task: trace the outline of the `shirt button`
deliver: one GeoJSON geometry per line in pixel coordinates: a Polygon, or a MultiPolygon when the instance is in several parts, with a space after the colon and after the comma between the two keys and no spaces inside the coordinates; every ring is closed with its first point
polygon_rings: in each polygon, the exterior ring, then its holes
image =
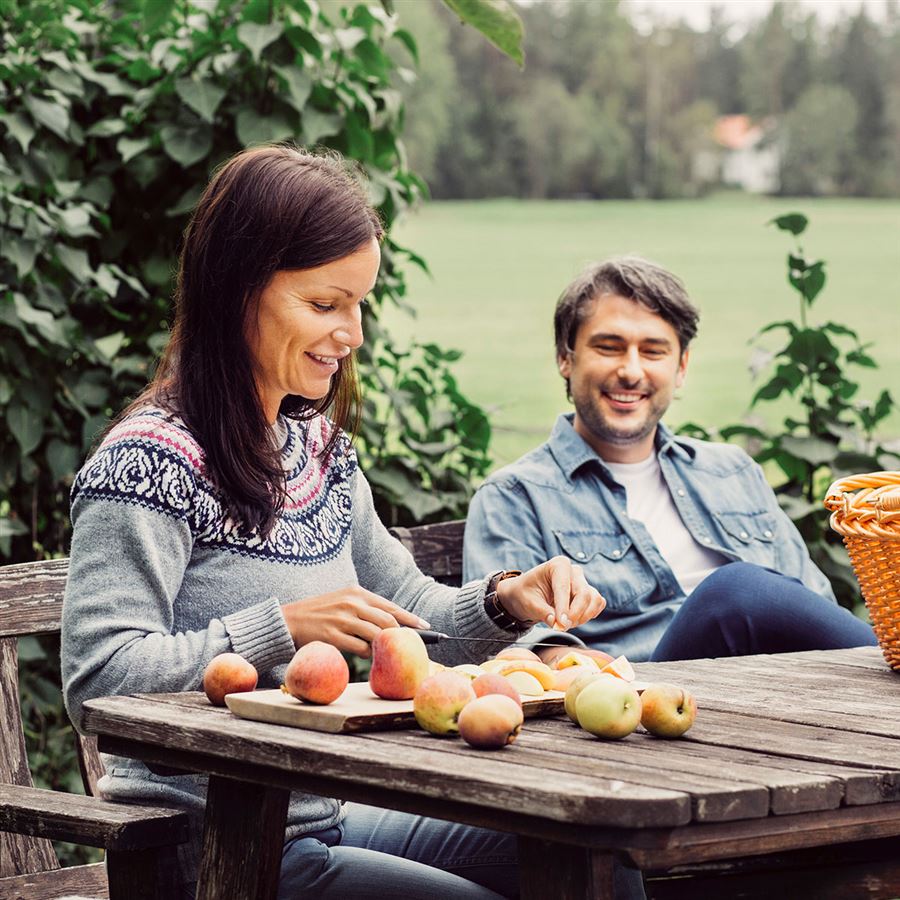
{"type": "Polygon", "coordinates": [[[773,534],[770,530],[766,530],[765,532],[764,530],[764,536],[768,538],[773,536],[773,534]]]}
{"type": "Polygon", "coordinates": [[[748,537],[748,533],[744,531],[740,532],[740,537],[743,539],[747,539],[748,537]]]}
{"type": "Polygon", "coordinates": [[[576,555],[578,559],[582,560],[586,558],[586,554],[582,551],[578,551],[576,555]]]}
{"type": "Polygon", "coordinates": [[[619,558],[621,554],[621,551],[617,549],[612,552],[612,556],[615,558],[619,558]]]}
{"type": "Polygon", "coordinates": [[[676,493],[680,497],[684,497],[686,492],[682,489],[678,489],[676,493]]]}
{"type": "Polygon", "coordinates": [[[712,539],[709,537],[703,537],[702,539],[703,543],[707,544],[711,543],[712,539]]]}

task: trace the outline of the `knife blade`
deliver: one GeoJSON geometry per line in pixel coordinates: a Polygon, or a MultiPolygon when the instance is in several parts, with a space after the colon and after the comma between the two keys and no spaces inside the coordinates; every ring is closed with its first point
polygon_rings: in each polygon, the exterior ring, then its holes
{"type": "Polygon", "coordinates": [[[446,641],[456,641],[514,645],[527,644],[528,647],[549,647],[572,646],[575,650],[580,646],[565,643],[549,642],[536,642],[524,641],[520,638],[511,640],[488,638],[463,637],[453,636],[437,631],[416,629],[426,645],[436,644],[446,641]]]}

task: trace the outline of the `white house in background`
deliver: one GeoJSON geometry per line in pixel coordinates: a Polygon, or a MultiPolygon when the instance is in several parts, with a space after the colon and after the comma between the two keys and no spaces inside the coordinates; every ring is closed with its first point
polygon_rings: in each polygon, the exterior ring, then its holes
{"type": "Polygon", "coordinates": [[[743,114],[720,116],[714,124],[713,138],[718,150],[701,153],[695,161],[695,172],[705,181],[719,181],[724,184],[740,188],[751,193],[776,193],[780,186],[781,146],[774,134],[776,123],[771,117],[757,122],[743,114]]]}

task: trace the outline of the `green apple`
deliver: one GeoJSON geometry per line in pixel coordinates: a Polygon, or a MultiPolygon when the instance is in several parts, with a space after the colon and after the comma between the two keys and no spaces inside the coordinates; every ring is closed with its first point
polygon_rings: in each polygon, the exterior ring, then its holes
{"type": "Polygon", "coordinates": [[[458,719],[461,711],[465,705],[477,696],[470,678],[452,670],[444,670],[428,677],[421,683],[415,693],[413,700],[414,715],[419,726],[434,735],[452,735],[458,733],[458,719]]]}
{"type": "Polygon", "coordinates": [[[578,724],[578,719],[576,713],[576,702],[579,695],[586,685],[597,678],[610,679],[615,679],[615,676],[607,673],[601,673],[595,669],[585,667],[586,671],[578,676],[569,686],[566,690],[564,702],[564,706],[567,716],[576,724],[578,724]]]}
{"type": "Polygon", "coordinates": [[[656,736],[668,738],[680,737],[694,724],[697,711],[696,702],[690,693],[677,685],[666,683],[654,683],[645,688],[641,697],[642,703],[641,723],[646,730],[656,736]]]}
{"type": "Polygon", "coordinates": [[[642,706],[640,697],[635,689],[621,678],[596,678],[586,684],[577,697],[575,707],[578,724],[587,731],[599,737],[609,739],[620,739],[632,733],[640,722],[642,706]]]}

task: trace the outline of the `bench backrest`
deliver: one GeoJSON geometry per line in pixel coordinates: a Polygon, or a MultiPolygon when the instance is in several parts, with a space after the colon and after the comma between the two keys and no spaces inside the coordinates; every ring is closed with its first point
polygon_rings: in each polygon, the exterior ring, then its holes
{"type": "Polygon", "coordinates": [[[462,579],[463,538],[465,523],[465,519],[408,528],[402,527],[391,528],[390,532],[411,552],[418,566],[424,573],[433,577],[439,582],[455,586],[461,585],[462,579]]]}
{"type": "MultiPolygon", "coordinates": [[[[69,560],[61,559],[0,567],[0,724],[0,783],[31,787],[33,782],[28,763],[19,696],[18,661],[18,639],[22,636],[59,633],[63,599],[69,560]]],[[[36,872],[60,868],[51,842],[46,839],[0,831],[0,877],[26,872],[36,872]]],[[[103,771],[94,739],[76,735],[83,781],[87,793],[95,793],[96,781],[103,771]]]]}

